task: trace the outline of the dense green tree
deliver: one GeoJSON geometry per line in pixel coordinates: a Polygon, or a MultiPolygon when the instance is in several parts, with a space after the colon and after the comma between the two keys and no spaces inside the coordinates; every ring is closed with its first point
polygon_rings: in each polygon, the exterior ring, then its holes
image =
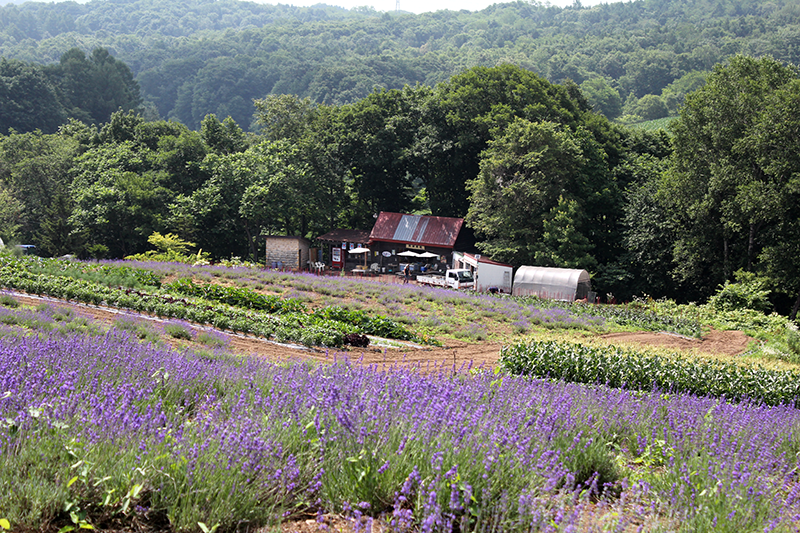
{"type": "MultiPolygon", "coordinates": [[[[770,219],[776,221],[772,227],[767,228],[763,240],[764,246],[759,256],[760,268],[767,273],[776,292],[790,295],[794,300],[789,313],[794,320],[800,309],[800,150],[800,79],[793,79],[768,96],[765,108],[754,126],[745,138],[739,140],[742,150],[753,152],[766,177],[766,183],[759,186],[748,185],[741,195],[748,204],[759,203],[771,210],[770,219]]],[[[753,208],[746,204],[743,210],[752,212],[753,208]]]]}
{"type": "Polygon", "coordinates": [[[575,191],[575,181],[586,162],[580,144],[569,130],[552,122],[533,122],[520,118],[511,123],[501,136],[490,143],[482,158],[480,175],[467,183],[472,197],[466,221],[475,229],[479,239],[478,247],[485,253],[498,260],[519,264],[535,264],[535,257],[543,231],[544,220],[550,211],[558,205],[559,199],[575,191]]]}
{"type": "Polygon", "coordinates": [[[28,242],[34,242],[48,216],[48,211],[59,194],[68,191],[71,184],[71,170],[79,150],[78,141],[65,134],[53,134],[47,135],[39,131],[25,134],[16,133],[0,138],[0,180],[17,200],[23,203],[25,208],[19,221],[19,237],[28,242]]]}
{"type": "Polygon", "coordinates": [[[68,116],[87,123],[100,124],[108,121],[112,114],[120,109],[126,111],[136,109],[142,102],[139,85],[135,80],[130,69],[125,63],[114,58],[107,49],[100,47],[94,49],[88,58],[79,48],[72,48],[63,54],[59,63],[48,67],[48,71],[54,84],[58,84],[68,116]]]}
{"type": "Polygon", "coordinates": [[[15,241],[18,237],[18,231],[21,226],[22,214],[24,207],[21,201],[14,197],[10,190],[0,183],[0,239],[5,243],[10,243],[15,241]]]}
{"type": "Polygon", "coordinates": [[[4,57],[0,59],[0,127],[0,133],[6,134],[11,130],[24,133],[39,130],[49,133],[54,132],[65,119],[65,114],[55,89],[40,67],[26,64],[20,61],[7,59],[4,57]]]}
{"type": "Polygon", "coordinates": [[[301,225],[302,234],[311,231],[312,235],[320,235],[338,227],[341,220],[345,225],[356,221],[349,210],[353,206],[345,187],[354,183],[351,171],[354,165],[350,159],[343,156],[344,150],[352,147],[342,142],[343,138],[339,133],[346,128],[339,122],[343,115],[337,107],[313,104],[310,99],[287,95],[270,95],[254,102],[256,108],[255,121],[265,139],[275,141],[287,141],[293,143],[300,151],[297,156],[306,166],[304,173],[304,197],[308,210],[301,225]]]}
{"type": "Polygon", "coordinates": [[[432,97],[428,113],[424,120],[427,130],[420,141],[421,146],[417,150],[427,154],[427,172],[423,175],[432,213],[437,215],[464,216],[469,208],[469,195],[464,184],[478,175],[480,156],[495,131],[500,131],[509,126],[517,117],[532,121],[546,120],[576,128],[581,116],[588,108],[581,109],[580,103],[572,98],[565,87],[552,84],[534,73],[509,64],[491,68],[477,67],[464,72],[437,86],[432,97]]]}
{"type": "Polygon", "coordinates": [[[588,270],[593,271],[598,263],[590,253],[594,247],[580,230],[583,223],[581,211],[577,201],[566,199],[560,195],[557,205],[552,208],[543,221],[541,238],[537,244],[533,260],[535,265],[588,270]]]}
{"type": "Polygon", "coordinates": [[[221,123],[215,115],[211,114],[205,117],[201,123],[200,135],[203,141],[208,147],[212,151],[218,154],[223,155],[244,151],[247,147],[247,140],[243,131],[235,121],[230,116],[225,118],[221,123]]]}
{"type": "Polygon", "coordinates": [[[85,245],[85,234],[76,230],[70,220],[73,212],[72,200],[67,190],[59,190],[46,210],[46,217],[41,224],[36,240],[40,252],[49,256],[59,257],[68,254],[79,255],[83,254],[85,245]]]}
{"type": "Polygon", "coordinates": [[[292,95],[269,95],[263,98],[254,101],[255,111],[255,124],[259,127],[262,134],[267,140],[297,140],[304,136],[311,126],[317,114],[317,109],[310,98],[302,98],[292,95]]]}
{"type": "Polygon", "coordinates": [[[613,292],[619,297],[624,298],[637,294],[676,296],[671,282],[672,252],[675,239],[675,233],[667,207],[658,197],[658,190],[662,174],[667,169],[667,160],[657,158],[648,153],[643,154],[631,153],[625,162],[616,169],[616,173],[625,173],[629,175],[627,179],[630,183],[626,191],[626,199],[622,224],[624,228],[624,253],[623,258],[633,275],[626,287],[614,288],[613,292]]]}
{"type": "Polygon", "coordinates": [[[667,117],[669,113],[667,105],[661,97],[652,94],[648,94],[639,99],[635,99],[625,104],[625,113],[631,115],[638,117],[643,120],[647,121],[667,117]]]}
{"type": "Polygon", "coordinates": [[[74,202],[74,210],[69,220],[76,232],[87,235],[88,245],[103,245],[111,257],[122,257],[146,250],[148,236],[162,228],[167,202],[171,195],[169,191],[160,185],[157,173],[153,171],[146,154],[134,142],[127,141],[117,144],[106,144],[90,150],[79,157],[75,165],[71,196],[74,202]]]}
{"type": "MultiPolygon", "coordinates": [[[[679,120],[672,126],[675,133],[675,152],[672,166],[663,184],[662,195],[673,216],[678,236],[675,248],[676,272],[684,280],[694,280],[706,287],[713,287],[730,278],[733,272],[741,268],[752,270],[759,251],[759,236],[763,231],[782,219],[782,202],[786,196],[787,176],[776,173],[753,147],[752,136],[756,126],[770,104],[770,96],[798,78],[798,71],[769,57],[758,59],[737,55],[726,65],[717,66],[709,77],[706,86],[687,96],[679,120]]],[[[787,117],[775,116],[778,127],[787,117]]]]}
{"type": "Polygon", "coordinates": [[[621,115],[623,102],[618,91],[608,84],[606,80],[602,78],[594,78],[584,81],[580,86],[581,90],[594,109],[605,116],[609,119],[615,119],[621,115]]]}
{"type": "Polygon", "coordinates": [[[199,246],[216,257],[241,256],[246,255],[257,261],[259,254],[259,238],[267,232],[274,231],[294,234],[302,231],[303,220],[314,206],[306,201],[305,167],[297,158],[298,150],[285,142],[271,142],[265,141],[244,151],[225,155],[209,154],[201,165],[210,178],[186,200],[178,202],[174,207],[185,209],[184,216],[189,217],[195,228],[193,232],[199,246]]]}
{"type": "Polygon", "coordinates": [[[357,104],[340,106],[335,120],[338,140],[338,155],[348,166],[350,182],[349,186],[353,195],[350,222],[354,227],[367,227],[373,223],[373,214],[383,211],[403,212],[408,209],[412,197],[411,150],[417,125],[414,115],[408,112],[408,100],[405,96],[405,91],[375,91],[357,104]]]}

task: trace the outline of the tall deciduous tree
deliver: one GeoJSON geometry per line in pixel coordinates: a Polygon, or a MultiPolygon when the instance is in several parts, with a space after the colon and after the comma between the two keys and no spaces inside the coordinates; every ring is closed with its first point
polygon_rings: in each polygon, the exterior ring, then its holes
{"type": "Polygon", "coordinates": [[[48,211],[59,194],[68,193],[71,183],[71,170],[79,149],[79,142],[67,134],[54,134],[48,135],[37,132],[21,134],[13,134],[0,139],[0,183],[4,183],[15,198],[23,203],[25,207],[19,220],[19,237],[29,242],[35,242],[44,222],[53,215],[48,211]]]}
{"type": "Polygon", "coordinates": [[[23,206],[22,202],[13,196],[10,190],[0,183],[0,240],[6,243],[14,241],[17,237],[22,216],[23,206]]]}
{"type": "Polygon", "coordinates": [[[133,142],[128,141],[118,144],[106,144],[88,151],[79,157],[74,170],[75,177],[72,183],[72,196],[75,206],[70,222],[77,231],[88,235],[88,245],[103,245],[111,257],[121,257],[145,251],[148,236],[159,229],[165,214],[166,201],[171,195],[159,182],[158,173],[154,172],[146,152],[133,142]]]}
{"type": "Polygon", "coordinates": [[[533,122],[518,118],[507,128],[502,136],[490,143],[482,158],[480,175],[467,183],[472,197],[466,221],[474,228],[479,239],[478,247],[493,258],[518,264],[531,264],[534,260],[546,215],[558,204],[559,198],[575,192],[576,184],[586,160],[577,139],[569,130],[551,122],[533,122]]]}
{"type": "Polygon", "coordinates": [[[769,96],[766,107],[748,136],[741,140],[743,150],[751,150],[769,182],[746,199],[751,202],[763,202],[766,207],[774,209],[776,224],[767,231],[764,239],[765,245],[759,257],[762,267],[772,281],[774,290],[793,296],[794,300],[790,313],[791,318],[795,319],[800,309],[800,148],[800,79],[794,79],[769,96]]]}
{"type": "Polygon", "coordinates": [[[47,68],[54,83],[58,84],[69,116],[84,122],[95,124],[107,122],[113,113],[120,109],[126,111],[136,109],[142,102],[139,86],[130,69],[125,63],[116,59],[104,48],[95,48],[88,57],[83,51],[74,47],[63,54],[59,63],[47,68]]]}
{"type": "Polygon", "coordinates": [[[534,259],[535,265],[579,269],[593,270],[597,266],[597,262],[590,252],[593,247],[586,236],[580,231],[583,221],[578,203],[574,200],[566,199],[561,195],[557,205],[553,207],[543,221],[543,230],[541,240],[537,243],[534,259]]]}
{"type": "Polygon", "coordinates": [[[480,155],[495,132],[507,127],[517,118],[523,118],[532,122],[545,121],[576,127],[582,114],[589,110],[586,100],[576,101],[566,87],[553,84],[532,72],[510,64],[504,64],[494,68],[478,67],[466,71],[437,86],[431,98],[424,121],[428,130],[420,138],[416,150],[427,154],[424,178],[432,212],[436,215],[465,216],[470,205],[466,182],[477,177],[480,170],[480,155]]]}
{"type": "MultiPolygon", "coordinates": [[[[709,77],[706,85],[688,96],[675,125],[675,151],[671,169],[667,174],[661,190],[675,218],[678,239],[675,248],[677,271],[684,279],[703,280],[704,286],[713,287],[730,278],[733,272],[741,268],[752,270],[759,251],[759,238],[762,232],[782,220],[781,210],[786,192],[786,176],[779,176],[753,146],[753,132],[770,104],[770,96],[798,78],[797,68],[785,66],[770,57],[756,58],[735,55],[728,64],[717,66],[709,77]]],[[[789,117],[774,117],[780,125],[789,117]]]]}
{"type": "Polygon", "coordinates": [[[0,128],[0,133],[7,134],[10,129],[23,133],[39,130],[49,133],[54,132],[65,119],[64,109],[59,101],[57,91],[40,67],[26,64],[20,61],[0,58],[0,128]]]}

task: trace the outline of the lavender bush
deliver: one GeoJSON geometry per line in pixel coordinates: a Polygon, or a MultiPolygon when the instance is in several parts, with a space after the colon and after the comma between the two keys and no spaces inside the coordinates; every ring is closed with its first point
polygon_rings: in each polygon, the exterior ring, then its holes
{"type": "Polygon", "coordinates": [[[399,531],[596,531],[636,529],[650,531],[792,530],[800,512],[796,465],[800,446],[800,412],[792,408],[737,404],[685,395],[661,395],[520,378],[484,370],[362,366],[342,360],[333,365],[315,366],[301,362],[279,365],[217,352],[215,358],[141,344],[127,331],[113,330],[98,338],[59,333],[25,336],[8,332],[0,338],[0,511],[13,527],[38,528],[89,525],[103,528],[168,527],[176,531],[200,531],[199,523],[226,531],[277,523],[298,514],[332,511],[379,518],[399,531]]]}

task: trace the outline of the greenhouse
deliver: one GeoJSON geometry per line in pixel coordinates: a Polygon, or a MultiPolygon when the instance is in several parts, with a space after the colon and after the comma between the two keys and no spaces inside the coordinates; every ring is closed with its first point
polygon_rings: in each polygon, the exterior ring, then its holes
{"type": "Polygon", "coordinates": [[[572,301],[582,299],[594,300],[594,295],[591,291],[590,274],[585,270],[530,266],[521,266],[515,274],[512,292],[513,296],[535,296],[543,298],[572,301]]]}

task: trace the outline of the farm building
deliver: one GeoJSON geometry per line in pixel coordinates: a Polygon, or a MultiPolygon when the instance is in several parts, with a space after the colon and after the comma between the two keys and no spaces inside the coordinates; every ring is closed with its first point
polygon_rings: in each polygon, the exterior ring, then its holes
{"type": "Polygon", "coordinates": [[[545,298],[571,301],[586,298],[593,301],[595,296],[591,291],[591,282],[589,273],[585,270],[530,266],[521,266],[515,273],[512,294],[516,296],[534,296],[545,298]]]}
{"type": "Polygon", "coordinates": [[[309,261],[310,244],[308,240],[302,237],[294,236],[282,236],[266,235],[265,256],[266,266],[269,268],[274,268],[298,270],[306,268],[309,261]]]}
{"type": "Polygon", "coordinates": [[[369,231],[363,230],[341,229],[336,229],[316,239],[324,244],[326,260],[329,268],[349,270],[358,265],[363,264],[363,256],[356,256],[349,253],[349,250],[367,246],[369,239],[369,231]]]}
{"type": "Polygon", "coordinates": [[[408,259],[397,255],[404,252],[414,252],[426,259],[431,266],[445,266],[451,262],[453,252],[465,220],[458,218],[416,215],[386,212],[380,212],[369,237],[370,262],[378,263],[381,267],[392,270],[398,268],[401,262],[405,263],[408,259]]]}

